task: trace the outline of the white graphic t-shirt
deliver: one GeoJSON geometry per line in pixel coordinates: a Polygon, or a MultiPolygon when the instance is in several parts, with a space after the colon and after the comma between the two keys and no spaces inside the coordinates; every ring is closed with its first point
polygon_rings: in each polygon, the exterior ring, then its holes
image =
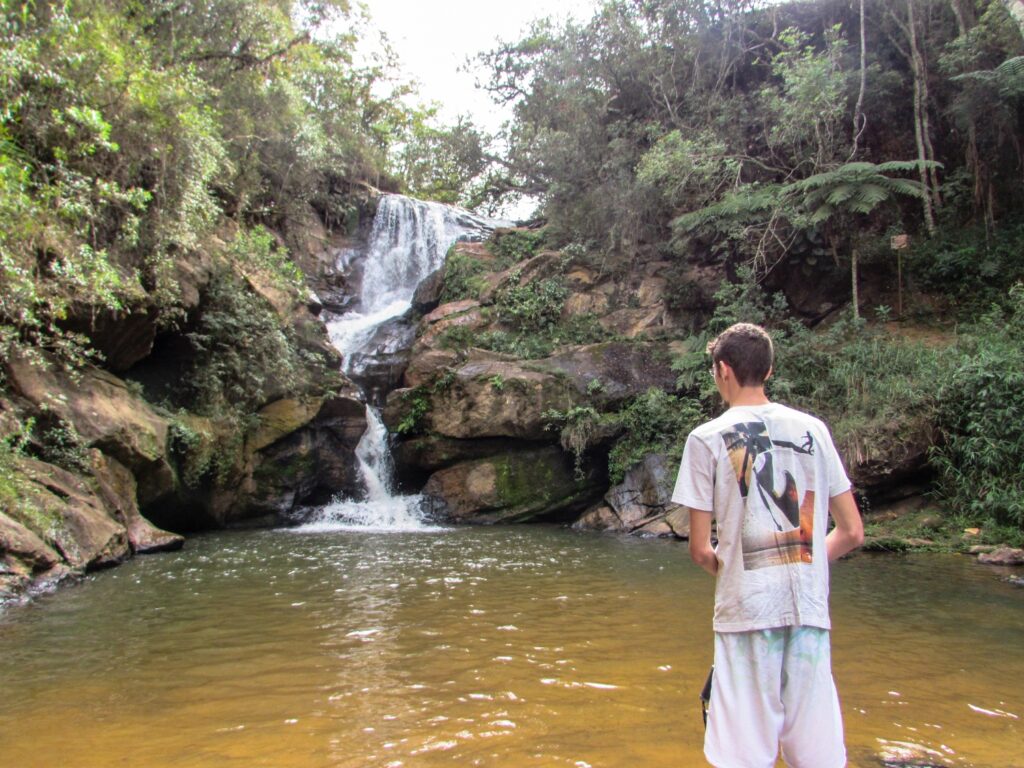
{"type": "Polygon", "coordinates": [[[828,605],[828,564],[825,544],[829,499],[850,489],[850,483],[826,426],[819,419],[775,402],[762,405],[735,407],[694,430],[688,437],[672,500],[693,509],[713,512],[717,521],[719,566],[715,598],[714,631],[737,632],[796,625],[830,628],[828,605]]]}

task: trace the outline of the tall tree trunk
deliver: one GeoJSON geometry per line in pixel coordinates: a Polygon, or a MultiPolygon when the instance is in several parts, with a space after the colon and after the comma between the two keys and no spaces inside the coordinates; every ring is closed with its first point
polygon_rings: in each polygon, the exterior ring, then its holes
{"type": "Polygon", "coordinates": [[[950,5],[957,21],[960,36],[965,35],[976,23],[976,12],[970,0],[950,0],[950,5]]]}
{"type": "Polygon", "coordinates": [[[935,152],[931,138],[929,113],[928,70],[921,48],[918,43],[916,20],[914,14],[916,0],[907,0],[909,37],[915,75],[920,84],[920,101],[919,105],[922,137],[926,157],[930,162],[927,172],[930,181],[929,188],[934,208],[941,208],[942,203],[935,152]]]}
{"type": "Polygon", "coordinates": [[[860,78],[858,98],[855,106],[853,122],[853,139],[851,151],[847,161],[852,161],[857,153],[860,139],[866,126],[866,118],[863,112],[863,104],[866,88],[866,40],[865,17],[865,5],[864,0],[860,0],[859,5],[860,40],[860,78]]]}
{"type": "Polygon", "coordinates": [[[859,305],[858,274],[858,250],[855,245],[851,251],[851,273],[852,295],[852,307],[854,319],[860,320],[859,305]]]}
{"type": "Polygon", "coordinates": [[[932,178],[928,168],[929,156],[925,133],[926,121],[923,117],[925,111],[924,98],[924,67],[917,44],[916,31],[916,24],[914,16],[914,0],[907,0],[908,17],[907,36],[911,46],[910,57],[914,78],[914,90],[913,103],[915,138],[918,152],[920,178],[925,190],[922,200],[925,223],[929,235],[934,235],[936,229],[933,211],[934,199],[932,193],[932,178]]]}
{"type": "Polygon", "coordinates": [[[1022,36],[1024,36],[1024,0],[1002,0],[1003,4],[1020,29],[1022,36]]]}

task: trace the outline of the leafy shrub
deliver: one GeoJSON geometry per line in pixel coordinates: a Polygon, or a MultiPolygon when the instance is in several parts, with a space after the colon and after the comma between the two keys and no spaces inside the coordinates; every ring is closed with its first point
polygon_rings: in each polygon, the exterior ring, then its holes
{"type": "Polygon", "coordinates": [[[945,439],[933,451],[933,460],[940,473],[939,493],[959,513],[974,521],[988,521],[1024,529],[1024,348],[1020,341],[1024,333],[1024,284],[1018,283],[1008,293],[1010,309],[994,308],[959,339],[960,357],[940,390],[939,424],[945,439]]]}
{"type": "Polygon", "coordinates": [[[41,459],[74,472],[86,472],[92,467],[87,445],[72,424],[50,413],[43,412],[33,423],[31,431],[41,459]]]}
{"type": "Polygon", "coordinates": [[[958,314],[965,319],[976,319],[994,304],[1006,305],[1007,295],[1004,287],[1024,278],[1024,222],[987,232],[979,227],[951,227],[943,230],[935,237],[915,246],[908,261],[909,270],[922,287],[951,297],[958,314]]]}
{"type": "Polygon", "coordinates": [[[537,279],[519,285],[517,276],[513,275],[512,284],[503,289],[497,299],[496,304],[499,320],[516,330],[535,332],[550,327],[559,321],[568,293],[563,281],[558,278],[537,279]]]}
{"type": "Polygon", "coordinates": [[[251,229],[240,229],[229,247],[229,254],[242,268],[253,267],[270,277],[275,286],[293,295],[301,296],[305,290],[305,278],[300,268],[290,259],[286,248],[279,246],[272,234],[264,227],[258,226],[251,229]]]}
{"type": "Polygon", "coordinates": [[[298,348],[293,329],[286,327],[262,298],[251,292],[243,281],[229,269],[221,268],[213,277],[208,287],[197,329],[187,335],[195,351],[191,388],[197,411],[209,416],[252,411],[263,405],[272,388],[294,390],[306,382],[307,370],[320,363],[298,348]]]}
{"type": "Polygon", "coordinates": [[[481,275],[489,269],[484,262],[469,255],[459,251],[453,246],[446,258],[444,272],[444,284],[439,301],[444,303],[477,297],[487,284],[481,275]]]}
{"type": "Polygon", "coordinates": [[[230,414],[220,420],[217,431],[213,434],[205,430],[196,430],[181,415],[171,423],[168,436],[171,455],[176,459],[185,485],[193,489],[199,488],[208,477],[220,484],[227,482],[233,469],[240,459],[247,429],[255,426],[252,415],[230,414]]]}
{"type": "Polygon", "coordinates": [[[542,416],[548,422],[546,429],[559,431],[560,444],[563,449],[572,453],[574,457],[574,475],[577,480],[584,479],[583,464],[583,457],[602,419],[597,410],[589,406],[575,406],[563,412],[553,409],[544,412],[542,416]]]}
{"type": "Polygon", "coordinates": [[[826,332],[816,333],[801,329],[782,336],[777,342],[775,375],[769,380],[768,390],[771,396],[799,408],[820,414],[829,421],[837,437],[853,432],[869,423],[880,425],[918,413],[931,417],[937,404],[942,373],[948,366],[948,352],[941,343],[929,345],[890,335],[876,326],[865,326],[852,322],[839,322],[826,332]]]}
{"type": "Polygon", "coordinates": [[[612,484],[621,482],[626,472],[651,453],[664,453],[675,459],[680,458],[689,432],[707,417],[698,400],[692,398],[674,396],[656,388],[651,388],[645,393],[637,397],[625,408],[613,417],[623,425],[624,434],[613,447],[609,455],[609,473],[612,484]]]}
{"type": "Polygon", "coordinates": [[[0,510],[7,512],[13,511],[24,497],[24,481],[16,466],[18,457],[23,455],[27,439],[28,428],[0,438],[0,510]]]}
{"type": "Polygon", "coordinates": [[[545,241],[545,235],[544,230],[524,230],[513,229],[509,230],[497,230],[491,238],[491,250],[497,256],[502,267],[505,268],[536,255],[545,241]]]}

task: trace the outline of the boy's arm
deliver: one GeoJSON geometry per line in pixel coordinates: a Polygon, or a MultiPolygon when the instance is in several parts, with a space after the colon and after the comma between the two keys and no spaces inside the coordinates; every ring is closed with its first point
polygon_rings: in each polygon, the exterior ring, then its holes
{"type": "Polygon", "coordinates": [[[862,545],[864,538],[863,523],[855,500],[852,491],[848,490],[829,499],[829,509],[835,523],[835,527],[826,537],[826,548],[828,561],[833,561],[862,545]]]}
{"type": "Polygon", "coordinates": [[[716,553],[711,544],[711,528],[712,512],[688,507],[690,519],[689,549],[692,560],[711,575],[717,575],[719,563],[716,553]]]}

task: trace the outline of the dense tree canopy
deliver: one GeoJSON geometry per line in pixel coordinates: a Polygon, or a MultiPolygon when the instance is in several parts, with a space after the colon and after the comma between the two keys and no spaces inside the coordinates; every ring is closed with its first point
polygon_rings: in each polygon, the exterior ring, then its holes
{"type": "Polygon", "coordinates": [[[621,249],[666,240],[672,221],[728,199],[749,201],[730,252],[737,257],[771,263],[800,243],[775,194],[786,185],[855,162],[915,161],[911,174],[927,192],[918,203],[880,206],[870,220],[881,230],[902,217],[905,226],[934,232],[936,222],[995,222],[1015,214],[1022,202],[1022,35],[1010,14],[1015,4],[988,0],[824,0],[775,4],[738,0],[607,0],[589,23],[538,23],[520,41],[505,43],[480,57],[494,99],[514,106],[514,117],[506,128],[507,156],[494,168],[490,190],[496,195],[514,192],[540,196],[545,214],[564,237],[621,249]]]}
{"type": "Polygon", "coordinates": [[[364,21],[345,0],[139,0],[44,2],[5,0],[0,28],[0,347],[59,351],[70,360],[89,350],[86,340],[69,332],[69,316],[150,305],[168,322],[174,322],[178,288],[172,274],[176,255],[197,247],[228,218],[246,227],[262,223],[282,231],[310,204],[327,214],[351,186],[359,182],[451,200],[457,199],[479,157],[482,138],[467,124],[441,127],[429,109],[411,107],[413,88],[395,79],[388,57],[357,67],[353,55],[364,21]]]}

